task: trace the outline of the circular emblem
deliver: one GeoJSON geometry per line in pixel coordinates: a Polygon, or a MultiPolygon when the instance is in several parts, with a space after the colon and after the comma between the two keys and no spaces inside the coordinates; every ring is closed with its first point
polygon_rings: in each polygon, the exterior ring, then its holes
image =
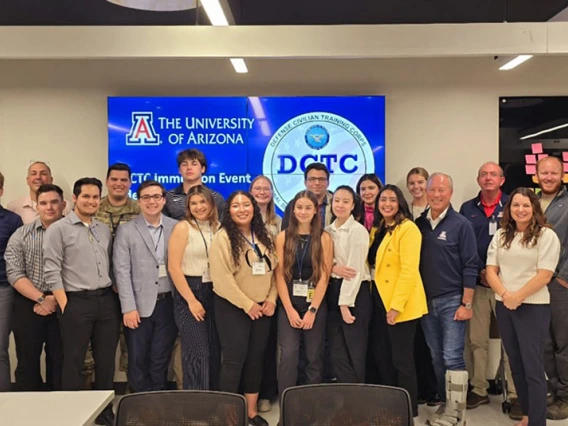
{"type": "Polygon", "coordinates": [[[314,149],[318,150],[324,148],[328,143],[330,139],[330,136],[326,128],[320,125],[314,125],[309,127],[305,134],[305,140],[308,146],[314,149]]]}
{"type": "Polygon", "coordinates": [[[358,180],[363,174],[375,172],[375,162],[373,152],[366,137],[356,125],[344,117],[329,112],[310,112],[292,118],[282,125],[272,136],[265,151],[263,162],[263,174],[271,179],[273,186],[273,193],[275,204],[283,211],[288,203],[297,193],[305,188],[304,181],[304,171],[308,165],[314,162],[320,162],[326,165],[331,174],[330,191],[341,185],[348,185],[354,188],[358,180]]]}

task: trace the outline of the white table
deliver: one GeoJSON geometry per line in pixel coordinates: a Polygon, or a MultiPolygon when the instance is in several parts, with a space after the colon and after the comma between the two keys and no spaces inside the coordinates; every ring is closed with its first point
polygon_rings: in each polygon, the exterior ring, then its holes
{"type": "Polygon", "coordinates": [[[22,392],[0,393],[0,407],[1,425],[34,426],[38,425],[47,426],[91,426],[95,419],[114,398],[114,391],[78,391],[74,392],[22,392]]]}

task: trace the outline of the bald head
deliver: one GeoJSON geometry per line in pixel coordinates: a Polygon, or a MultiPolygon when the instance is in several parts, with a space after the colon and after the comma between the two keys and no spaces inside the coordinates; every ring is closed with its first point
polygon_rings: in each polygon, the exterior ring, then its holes
{"type": "Polygon", "coordinates": [[[51,184],[53,180],[49,166],[43,162],[34,162],[29,166],[26,180],[29,188],[30,188],[30,195],[32,200],[36,200],[36,192],[41,185],[46,184],[51,184]]]}

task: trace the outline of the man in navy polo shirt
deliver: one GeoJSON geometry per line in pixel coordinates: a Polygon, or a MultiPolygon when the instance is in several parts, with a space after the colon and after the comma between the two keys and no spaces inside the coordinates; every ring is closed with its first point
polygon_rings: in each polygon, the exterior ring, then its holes
{"type": "MultiPolygon", "coordinates": [[[[11,287],[7,279],[6,266],[4,256],[7,245],[11,236],[23,223],[20,216],[6,209],[0,205],[0,392],[5,392],[10,391],[11,385],[11,377],[10,362],[8,350],[9,344],[9,336],[11,329],[10,321],[12,310],[12,304],[15,290],[11,287]]],[[[4,177],[0,172],[0,198],[3,194],[4,177]]]]}
{"type": "Polygon", "coordinates": [[[466,321],[472,318],[472,306],[478,271],[478,258],[476,240],[472,225],[468,220],[453,209],[450,203],[453,192],[453,182],[450,176],[442,173],[434,173],[429,178],[427,184],[427,196],[429,207],[416,222],[423,236],[421,251],[420,270],[426,292],[429,314],[421,319],[427,343],[431,352],[440,396],[443,402],[437,412],[428,419],[431,426],[463,426],[466,421],[466,400],[468,384],[468,376],[464,359],[466,321]]]}
{"type": "MultiPolygon", "coordinates": [[[[507,202],[509,197],[500,190],[505,180],[502,168],[496,162],[487,162],[481,166],[478,172],[477,182],[481,190],[477,196],[462,205],[460,211],[472,224],[475,232],[479,259],[479,274],[477,280],[477,285],[473,300],[473,317],[469,323],[469,339],[471,352],[473,360],[473,373],[470,381],[472,388],[467,397],[467,408],[471,409],[490,402],[487,392],[489,384],[486,378],[488,361],[488,354],[490,335],[491,313],[495,311],[495,293],[489,286],[485,278],[485,267],[489,245],[500,224],[503,213],[503,208],[507,202]]],[[[509,416],[515,420],[522,420],[522,413],[516,399],[516,392],[506,357],[507,383],[509,396],[513,407],[509,416]]]]}

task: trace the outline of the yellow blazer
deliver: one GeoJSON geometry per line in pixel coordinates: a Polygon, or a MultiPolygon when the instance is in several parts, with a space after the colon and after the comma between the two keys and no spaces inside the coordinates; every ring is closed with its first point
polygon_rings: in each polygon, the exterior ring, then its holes
{"type": "MultiPolygon", "coordinates": [[[[422,280],[419,271],[420,254],[422,237],[420,231],[413,221],[407,219],[395,228],[391,234],[387,233],[378,248],[375,267],[375,284],[387,311],[394,309],[400,312],[396,319],[396,323],[417,319],[428,313],[426,298],[422,280]]],[[[376,230],[374,227],[371,232],[371,242],[375,235],[376,230]]]]}

